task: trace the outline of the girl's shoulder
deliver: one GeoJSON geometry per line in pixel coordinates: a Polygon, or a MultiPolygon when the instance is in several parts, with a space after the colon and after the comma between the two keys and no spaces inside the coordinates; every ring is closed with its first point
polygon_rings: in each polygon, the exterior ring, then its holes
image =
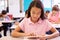
{"type": "Polygon", "coordinates": [[[20,22],[24,22],[28,21],[29,18],[24,17],[22,21],[20,22]]]}
{"type": "Polygon", "coordinates": [[[44,19],[43,22],[46,23],[50,23],[48,19],[44,19]]]}
{"type": "Polygon", "coordinates": [[[23,21],[24,20],[27,20],[29,18],[24,17],[23,21]]]}
{"type": "Polygon", "coordinates": [[[48,19],[46,19],[44,20],[45,24],[50,25],[52,25],[51,21],[50,23],[48,19]]]}

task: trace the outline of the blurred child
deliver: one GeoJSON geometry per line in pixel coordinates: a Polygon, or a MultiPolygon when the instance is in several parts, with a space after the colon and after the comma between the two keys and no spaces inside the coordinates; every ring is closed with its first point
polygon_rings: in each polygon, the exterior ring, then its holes
{"type": "Polygon", "coordinates": [[[52,11],[48,16],[48,18],[51,23],[57,23],[57,25],[60,21],[59,18],[60,20],[60,14],[58,6],[53,6],[52,11]]]}
{"type": "MultiPolygon", "coordinates": [[[[11,20],[9,16],[7,16],[7,11],[6,10],[2,10],[1,15],[2,13],[3,20],[1,21],[6,21],[6,22],[11,20]]],[[[7,36],[7,32],[8,28],[10,25],[10,24],[5,23],[1,23],[3,24],[4,36],[7,36]]]]}
{"type": "Polygon", "coordinates": [[[45,13],[45,16],[47,19],[50,12],[48,9],[45,13]]]}

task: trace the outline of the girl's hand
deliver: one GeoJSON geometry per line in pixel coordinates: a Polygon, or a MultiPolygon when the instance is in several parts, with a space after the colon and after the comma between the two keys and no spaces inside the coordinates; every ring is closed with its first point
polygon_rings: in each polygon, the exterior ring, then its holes
{"type": "Polygon", "coordinates": [[[44,35],[42,35],[38,37],[40,38],[38,39],[42,40],[46,40],[46,36],[44,35]]]}
{"type": "Polygon", "coordinates": [[[50,39],[51,37],[51,35],[42,35],[38,37],[40,38],[38,39],[43,40],[50,39]]]}
{"type": "Polygon", "coordinates": [[[37,36],[33,33],[27,33],[29,34],[25,34],[28,36],[37,36]]]}

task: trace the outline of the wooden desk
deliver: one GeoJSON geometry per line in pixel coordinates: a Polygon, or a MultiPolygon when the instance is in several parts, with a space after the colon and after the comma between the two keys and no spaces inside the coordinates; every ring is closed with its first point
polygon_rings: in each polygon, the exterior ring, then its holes
{"type": "MultiPolygon", "coordinates": [[[[37,40],[35,39],[27,39],[27,37],[26,37],[14,38],[10,36],[8,36],[0,38],[0,40],[37,40]]],[[[46,39],[49,40],[60,40],[60,36],[52,39],[46,39]]]]}
{"type": "Polygon", "coordinates": [[[8,36],[0,38],[0,40],[37,40],[35,39],[28,39],[28,37],[26,37],[14,38],[10,36],[8,36]]]}
{"type": "Polygon", "coordinates": [[[60,40],[60,36],[52,39],[49,40],[60,40]]]}

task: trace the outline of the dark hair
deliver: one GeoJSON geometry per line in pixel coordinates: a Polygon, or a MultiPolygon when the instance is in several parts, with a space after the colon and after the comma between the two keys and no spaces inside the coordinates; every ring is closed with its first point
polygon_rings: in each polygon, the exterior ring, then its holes
{"type": "Polygon", "coordinates": [[[26,10],[25,13],[25,15],[28,14],[28,10],[26,10]]]}
{"type": "Polygon", "coordinates": [[[60,7],[58,5],[54,5],[54,7],[60,7]]]}
{"type": "Polygon", "coordinates": [[[59,8],[55,6],[52,8],[52,12],[53,10],[58,11],[59,11],[59,8]]]}
{"type": "Polygon", "coordinates": [[[1,13],[0,16],[1,17],[3,17],[1,13]]]}
{"type": "Polygon", "coordinates": [[[41,1],[32,1],[28,9],[28,19],[30,16],[30,12],[32,7],[36,7],[41,9],[41,15],[40,17],[43,21],[45,18],[44,13],[44,9],[43,5],[41,1]]]}
{"type": "Polygon", "coordinates": [[[48,11],[47,9],[46,13],[50,13],[49,9],[48,11]]]}
{"type": "Polygon", "coordinates": [[[2,16],[3,15],[7,14],[7,11],[6,10],[2,10],[1,14],[2,12],[2,16]]]}

